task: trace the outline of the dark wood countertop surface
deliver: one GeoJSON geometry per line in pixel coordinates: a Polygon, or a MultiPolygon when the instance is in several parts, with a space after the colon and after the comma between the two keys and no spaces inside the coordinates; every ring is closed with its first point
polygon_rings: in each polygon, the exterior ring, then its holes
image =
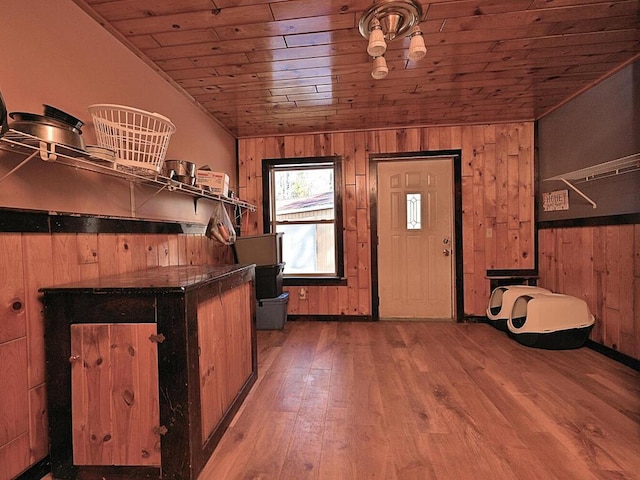
{"type": "Polygon", "coordinates": [[[254,268],[254,264],[246,265],[229,265],[171,266],[155,267],[139,271],[93,279],[83,280],[77,282],[41,288],[39,291],[45,294],[67,292],[93,292],[108,293],[114,291],[139,291],[143,290],[151,292],[158,291],[182,291],[212,281],[217,281],[242,271],[254,268]]]}

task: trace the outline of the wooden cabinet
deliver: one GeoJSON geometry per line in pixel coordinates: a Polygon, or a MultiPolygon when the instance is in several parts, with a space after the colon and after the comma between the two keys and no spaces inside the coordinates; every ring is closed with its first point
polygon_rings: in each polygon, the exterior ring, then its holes
{"type": "Polygon", "coordinates": [[[46,344],[50,453],[53,475],[58,479],[84,479],[147,478],[195,480],[257,377],[254,282],[254,266],[186,266],[156,268],[134,273],[43,289],[46,318],[46,344]]]}

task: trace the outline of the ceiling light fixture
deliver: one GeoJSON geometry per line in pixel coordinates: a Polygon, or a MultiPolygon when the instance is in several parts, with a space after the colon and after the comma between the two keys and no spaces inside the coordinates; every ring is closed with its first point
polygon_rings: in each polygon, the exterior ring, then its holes
{"type": "Polygon", "coordinates": [[[359,23],[359,30],[361,35],[369,40],[367,53],[374,58],[374,64],[372,76],[377,79],[384,78],[388,72],[386,62],[383,56],[387,47],[386,41],[391,41],[409,36],[411,39],[408,56],[410,61],[418,61],[426,55],[426,48],[419,24],[423,14],[421,4],[416,0],[376,0],[363,14],[359,23]]]}
{"type": "Polygon", "coordinates": [[[408,56],[409,60],[415,63],[425,57],[427,51],[424,40],[423,35],[418,25],[413,27],[413,28],[410,34],[410,44],[408,56]]]}
{"type": "Polygon", "coordinates": [[[374,79],[381,79],[386,77],[388,73],[388,69],[385,58],[384,56],[379,56],[374,58],[373,69],[371,74],[374,79]]]}

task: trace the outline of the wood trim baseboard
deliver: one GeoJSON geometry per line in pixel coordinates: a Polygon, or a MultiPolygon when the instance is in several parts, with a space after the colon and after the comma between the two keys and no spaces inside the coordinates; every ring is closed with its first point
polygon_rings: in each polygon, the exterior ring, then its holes
{"type": "Polygon", "coordinates": [[[620,352],[595,341],[589,339],[586,343],[586,346],[591,349],[625,365],[637,371],[640,371],[640,360],[627,355],[620,352]]]}
{"type": "Polygon", "coordinates": [[[287,314],[287,320],[292,321],[324,321],[328,322],[332,321],[337,322],[369,322],[374,321],[370,315],[309,315],[291,314],[287,314]]]}
{"type": "MultiPolygon", "coordinates": [[[[585,346],[616,361],[637,371],[640,371],[640,360],[627,355],[604,345],[598,342],[588,339],[585,344],[585,346]]],[[[472,323],[482,323],[491,324],[491,323],[486,316],[474,316],[465,318],[465,321],[472,323]]]]}
{"type": "Polygon", "coordinates": [[[21,474],[14,479],[16,480],[40,480],[44,477],[51,472],[51,466],[49,456],[46,457],[34,464],[21,474]]]}

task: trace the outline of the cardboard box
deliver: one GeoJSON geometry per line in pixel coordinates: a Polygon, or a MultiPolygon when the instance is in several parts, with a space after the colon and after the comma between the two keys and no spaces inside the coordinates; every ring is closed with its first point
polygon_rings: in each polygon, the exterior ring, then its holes
{"type": "Polygon", "coordinates": [[[211,188],[211,192],[219,195],[228,196],[229,186],[229,177],[227,174],[220,172],[215,172],[207,170],[198,169],[196,176],[196,184],[202,186],[209,187],[211,188]]]}
{"type": "Polygon", "coordinates": [[[238,263],[245,264],[255,263],[257,265],[272,265],[282,263],[282,253],[283,233],[268,234],[247,236],[238,236],[234,245],[238,263]]]}

